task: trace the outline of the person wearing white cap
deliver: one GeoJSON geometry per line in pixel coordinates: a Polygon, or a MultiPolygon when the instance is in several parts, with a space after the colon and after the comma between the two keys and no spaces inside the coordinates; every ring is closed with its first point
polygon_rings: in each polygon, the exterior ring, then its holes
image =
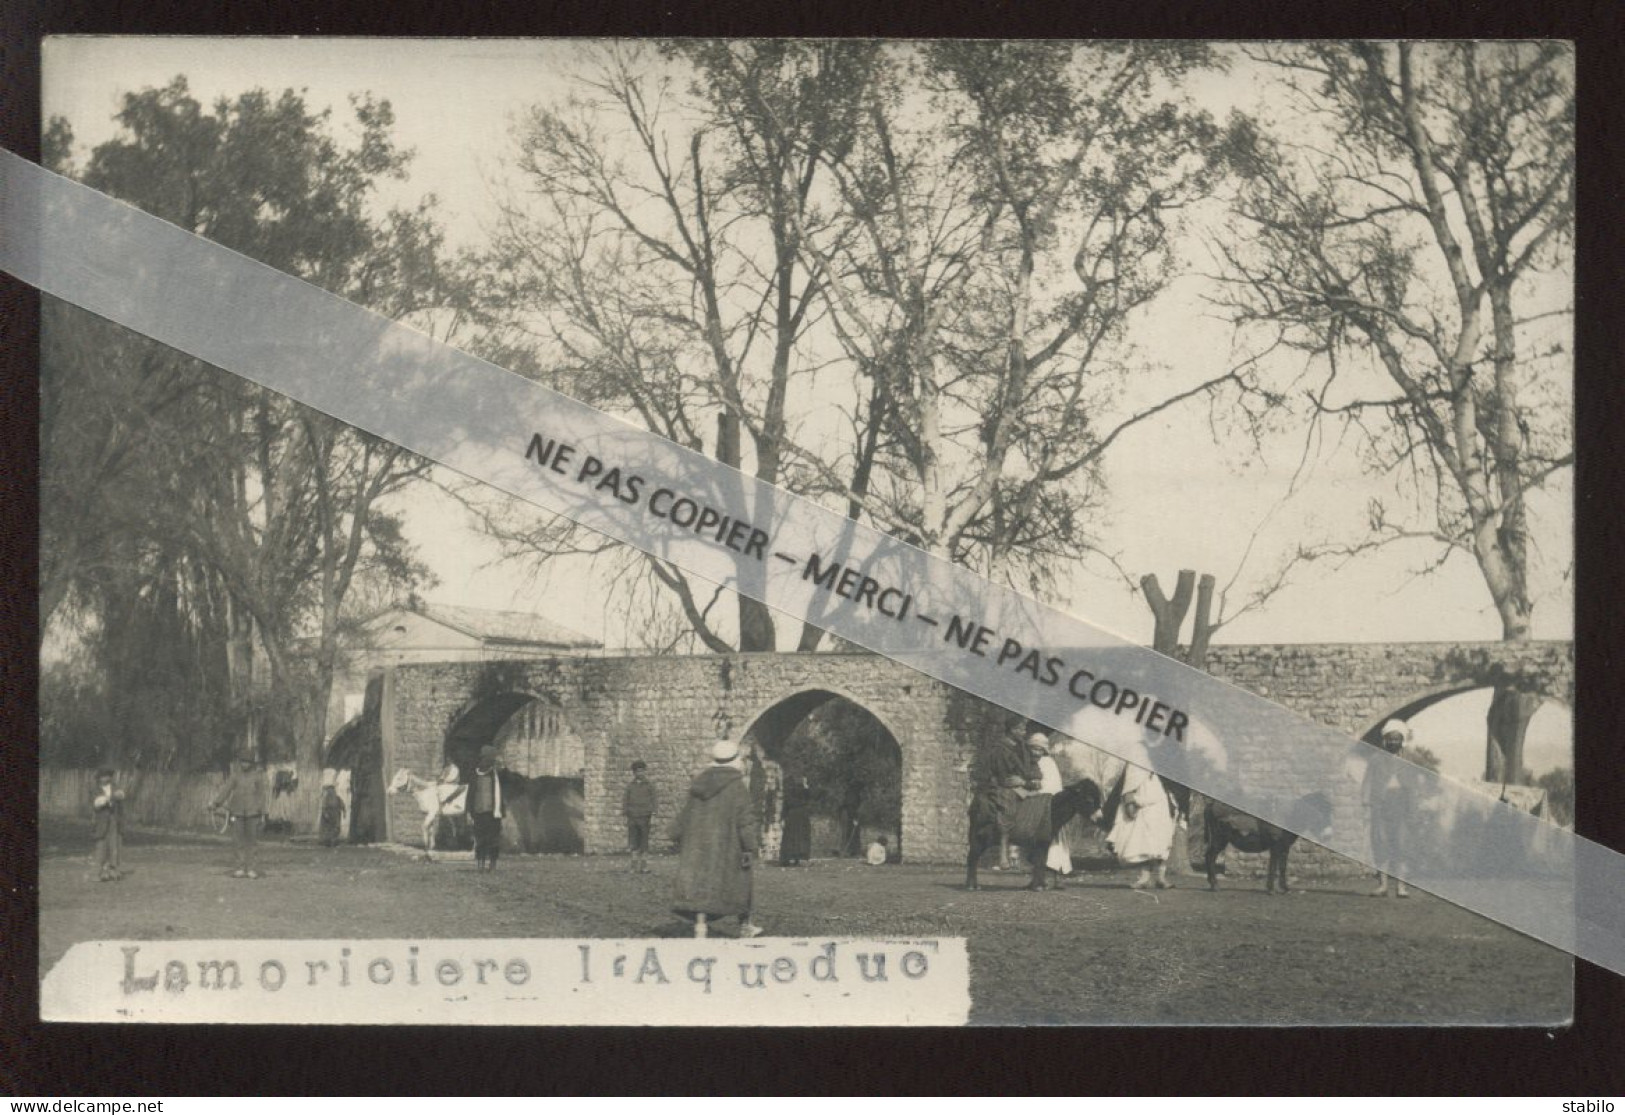
{"type": "MultiPolygon", "coordinates": [[[[1389,877],[1404,871],[1404,829],[1414,805],[1414,791],[1403,765],[1375,760],[1368,767],[1362,794],[1370,814],[1370,839],[1374,866],[1377,870],[1378,885],[1371,896],[1380,897],[1389,895],[1389,877]]],[[[1405,721],[1396,718],[1386,721],[1381,730],[1381,747],[1391,755],[1398,756],[1412,737],[1412,731],[1405,721]]],[[[1400,898],[1410,897],[1402,879],[1395,878],[1395,895],[1400,898]]]]}
{"type": "Polygon", "coordinates": [[[740,745],[737,740],[721,739],[712,746],[710,766],[693,779],[676,827],[679,857],[673,911],[693,920],[695,937],[707,937],[710,919],[733,916],[739,919],[739,937],[755,937],[763,931],[753,922],[753,886],[752,867],[758,843],[756,814],[750,789],[739,763],[740,745]]]}

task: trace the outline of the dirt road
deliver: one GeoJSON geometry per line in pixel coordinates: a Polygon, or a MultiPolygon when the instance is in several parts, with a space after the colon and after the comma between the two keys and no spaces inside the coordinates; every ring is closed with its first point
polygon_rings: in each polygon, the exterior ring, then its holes
{"type": "MultiPolygon", "coordinates": [[[[1127,872],[1089,873],[1061,892],[1028,893],[1017,875],[985,873],[980,893],[960,890],[962,871],[946,864],[867,867],[853,861],[822,861],[800,868],[758,867],[759,918],[770,933],[789,936],[961,936],[968,939],[972,965],[973,1022],[993,1024],[1304,1024],[1437,1023],[1559,1025],[1572,1011],[1572,962],[1565,954],[1425,895],[1402,901],[1369,898],[1362,879],[1306,880],[1292,897],[1267,896],[1258,880],[1233,880],[1216,895],[1188,876],[1174,892],[1132,892],[1127,872]]],[[[512,856],[483,876],[466,859],[428,863],[384,849],[271,843],[264,846],[265,879],[233,880],[225,841],[136,834],[126,842],[126,880],[97,883],[87,833],[41,822],[40,970],[42,974],[76,941],[95,939],[671,936],[685,929],[667,910],[674,860],[656,857],[649,875],[631,875],[623,857],[512,856]]]]}

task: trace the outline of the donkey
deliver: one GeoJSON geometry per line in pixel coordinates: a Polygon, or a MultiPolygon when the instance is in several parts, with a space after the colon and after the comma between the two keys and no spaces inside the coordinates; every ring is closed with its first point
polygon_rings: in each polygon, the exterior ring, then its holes
{"type": "MultiPolygon", "coordinates": [[[[1050,830],[1041,843],[1019,845],[1032,864],[1033,870],[1029,889],[1044,889],[1046,876],[1045,853],[1056,832],[1077,816],[1091,819],[1103,803],[1099,785],[1088,779],[1083,779],[1053,795],[1050,804],[1050,830]]],[[[978,862],[987,849],[1000,845],[1000,834],[995,810],[985,794],[978,794],[969,808],[969,833],[966,872],[966,890],[978,891],[978,862]]]]}
{"type": "Polygon", "coordinates": [[[1287,818],[1296,831],[1284,829],[1216,801],[1207,802],[1204,817],[1206,875],[1210,890],[1218,890],[1216,866],[1217,857],[1229,846],[1244,852],[1269,852],[1266,875],[1266,891],[1274,894],[1278,880],[1281,894],[1288,893],[1287,866],[1290,852],[1300,834],[1323,840],[1331,834],[1333,806],[1325,794],[1316,793],[1300,798],[1291,805],[1287,818]]]}

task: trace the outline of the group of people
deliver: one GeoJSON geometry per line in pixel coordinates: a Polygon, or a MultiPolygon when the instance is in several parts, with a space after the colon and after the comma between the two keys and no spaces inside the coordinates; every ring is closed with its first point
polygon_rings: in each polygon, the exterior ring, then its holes
{"type": "MultiPolygon", "coordinates": [[[[210,812],[225,815],[234,846],[233,878],[261,878],[257,854],[258,836],[269,809],[271,793],[268,775],[252,755],[244,754],[238,758],[225,783],[206,807],[210,812]]],[[[118,785],[116,771],[109,766],[98,769],[91,800],[95,846],[94,859],[100,881],[118,881],[126,874],[121,864],[127,791],[118,785]]]]}
{"type": "MultiPolygon", "coordinates": [[[[693,921],[695,936],[706,937],[711,919],[737,917],[741,937],[756,937],[752,872],[763,826],[760,795],[747,775],[741,742],[724,738],[713,746],[710,765],[692,781],[674,830],[679,857],[674,910],[693,921]]],[[[1169,889],[1168,862],[1188,805],[1178,787],[1146,768],[1126,764],[1093,819],[1119,863],[1140,868],[1133,889],[1169,889]]],[[[1029,794],[1057,794],[1064,788],[1061,771],[1044,732],[1025,733],[1025,721],[1013,719],[982,768],[975,792],[996,817],[1000,834],[1000,868],[1011,864],[1010,830],[1020,800],[1029,794]]],[[[259,879],[258,836],[269,809],[271,791],[264,767],[245,752],[208,808],[226,815],[234,846],[234,878],[259,879]]],[[[1376,895],[1406,897],[1401,830],[1410,807],[1400,768],[1373,768],[1366,778],[1365,803],[1370,810],[1373,860],[1378,869],[1376,895]]],[[[497,750],[492,746],[480,748],[467,789],[477,871],[494,871],[501,852],[503,805],[497,750]]],[[[120,879],[125,791],[115,785],[115,771],[100,768],[92,795],[96,864],[101,882],[120,879]]],[[[622,800],[632,872],[647,873],[651,830],[660,799],[643,760],[636,760],[622,800]]],[[[806,777],[796,777],[784,789],[780,865],[797,866],[810,856],[812,791],[806,777]]],[[[345,807],[332,782],[324,782],[318,835],[325,846],[335,845],[345,807]]],[[[1073,871],[1071,846],[1064,830],[1055,833],[1045,853],[1045,870],[1053,886],[1073,871]]],[[[1384,750],[1397,755],[1410,739],[1409,726],[1397,718],[1384,724],[1381,735],[1384,750]]],[[[883,836],[866,850],[867,863],[885,864],[890,850],[883,836]]]]}
{"type": "MultiPolygon", "coordinates": [[[[1107,845],[1120,863],[1140,868],[1132,889],[1169,889],[1175,887],[1167,872],[1174,845],[1189,817],[1189,790],[1145,768],[1126,763],[1092,821],[1106,834],[1107,845]]],[[[1060,768],[1051,754],[1049,737],[1037,731],[1024,735],[1025,721],[1011,719],[1003,738],[983,768],[977,791],[997,818],[1001,837],[1000,868],[1011,864],[1009,832],[1019,800],[1031,793],[1054,794],[1064,789],[1060,768]]],[[[1374,764],[1368,768],[1362,799],[1370,817],[1371,848],[1377,883],[1373,896],[1410,897],[1401,876],[1405,870],[1405,824],[1416,806],[1412,775],[1408,767],[1374,764]]],[[[1072,870],[1072,854],[1065,831],[1059,831],[1046,851],[1045,867],[1054,886],[1072,870]]],[[[1385,721],[1380,734],[1382,749],[1397,756],[1413,738],[1407,722],[1396,718],[1385,721]]]]}
{"type": "MultiPolygon", "coordinates": [[[[1093,819],[1106,835],[1107,843],[1120,863],[1140,868],[1133,889],[1167,889],[1175,886],[1167,875],[1167,866],[1182,815],[1179,789],[1149,770],[1126,764],[1093,819]]],[[[1012,717],[1001,740],[982,767],[975,792],[994,815],[1000,832],[999,868],[1012,865],[1010,833],[1019,802],[1029,794],[1058,794],[1064,787],[1060,767],[1051,753],[1049,737],[1040,731],[1025,732],[1026,721],[1012,717]]],[[[1054,886],[1073,869],[1071,844],[1064,830],[1055,833],[1044,855],[1048,885],[1054,886]]]]}
{"type": "MultiPolygon", "coordinates": [[[[271,794],[267,775],[251,754],[238,757],[235,768],[207,808],[214,813],[225,813],[235,849],[233,877],[259,879],[257,848],[259,831],[268,811],[271,794]]],[[[100,881],[118,881],[125,873],[121,865],[125,806],[128,791],[117,785],[116,771],[109,766],[98,769],[91,800],[95,846],[94,859],[100,881]]]]}

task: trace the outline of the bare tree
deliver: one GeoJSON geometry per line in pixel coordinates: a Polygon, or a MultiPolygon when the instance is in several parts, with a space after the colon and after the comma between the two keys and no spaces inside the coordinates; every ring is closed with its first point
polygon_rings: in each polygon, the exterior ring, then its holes
{"type": "Polygon", "coordinates": [[[1161,292],[1169,275],[1176,213],[1210,187],[1209,121],[1178,106],[1175,86],[1186,71],[1207,59],[1202,49],[1135,46],[1076,49],[1068,45],[980,43],[891,52],[850,92],[851,145],[825,151],[834,200],[847,219],[801,237],[832,306],[831,324],[854,370],[850,451],[825,463],[821,480],[850,514],[944,556],[1043,593],[1058,570],[1095,545],[1086,526],[1102,499],[1098,462],[1125,429],[1232,378],[1223,371],[1110,424],[1098,416],[1135,367],[1127,336],[1132,318],[1161,292]]]}
{"type": "MultiPolygon", "coordinates": [[[[850,517],[1013,584],[1045,593],[1059,571],[1097,544],[1088,530],[1102,504],[1101,460],[1126,429],[1237,378],[1231,369],[1196,369],[1188,385],[1110,421],[1101,418],[1142,366],[1129,340],[1133,323],[1171,279],[1181,210],[1212,189],[1214,125],[1180,103],[1179,81],[1209,58],[1200,46],[968,44],[881,48],[873,44],[691,43],[665,53],[687,71],[651,66],[651,52],[609,51],[570,109],[537,111],[520,126],[522,195],[514,194],[496,249],[494,270],[510,280],[509,314],[532,332],[538,366],[569,392],[793,490],[841,506],[850,517]]],[[[708,648],[734,646],[681,570],[648,559],[708,648]]],[[[566,523],[506,529],[511,542],[545,558],[591,545],[566,523]]],[[[764,650],[773,640],[750,636],[749,607],[740,613],[738,646],[764,650]]],[[[798,646],[815,649],[823,632],[806,626],[798,646]]]]}
{"type": "MultiPolygon", "coordinates": [[[[692,42],[668,48],[614,47],[580,83],[584,98],[564,110],[537,109],[519,126],[519,173],[541,203],[517,197],[507,207],[495,252],[512,312],[526,318],[558,383],[577,397],[643,422],[648,428],[772,483],[798,489],[798,476],[788,468],[791,390],[814,369],[802,340],[821,312],[817,284],[802,262],[800,239],[825,144],[840,143],[840,123],[819,106],[837,103],[848,51],[834,44],[692,42]]],[[[674,566],[650,557],[650,570],[672,592],[705,645],[719,651],[732,645],[701,603],[702,591],[674,566]]],[[[774,649],[774,623],[766,606],[740,595],[737,605],[737,648],[774,649]]]]}
{"type": "MultiPolygon", "coordinates": [[[[1233,317],[1261,337],[1260,348],[1306,352],[1315,378],[1304,394],[1311,428],[1331,423],[1353,436],[1372,470],[1398,477],[1416,498],[1413,511],[1372,502],[1368,535],[1348,553],[1416,538],[1471,555],[1510,641],[1528,639],[1531,621],[1529,496],[1573,464],[1565,344],[1574,197],[1573,58],[1559,43],[1397,43],[1282,47],[1257,56],[1278,76],[1296,114],[1292,138],[1269,138],[1249,119],[1231,121],[1231,161],[1243,180],[1234,228],[1220,246],[1233,317]]],[[[1489,773],[1521,770],[1521,740],[1539,697],[1499,692],[1490,717],[1489,773]]]]}

